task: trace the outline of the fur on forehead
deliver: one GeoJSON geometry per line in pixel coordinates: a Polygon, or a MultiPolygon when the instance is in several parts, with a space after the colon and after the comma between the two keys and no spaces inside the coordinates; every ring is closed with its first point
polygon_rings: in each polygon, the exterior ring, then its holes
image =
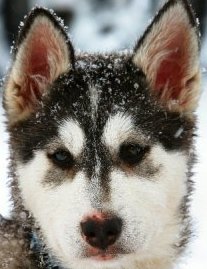
{"type": "Polygon", "coordinates": [[[199,52],[199,45],[198,28],[194,14],[187,0],[173,0],[167,2],[159,12],[135,47],[133,62],[138,66],[142,68],[151,86],[151,91],[166,107],[172,111],[178,111],[184,113],[188,113],[194,111],[197,106],[199,96],[200,76],[199,60],[198,56],[199,52]]]}
{"type": "Polygon", "coordinates": [[[40,100],[42,95],[46,94],[49,87],[61,74],[73,68],[74,56],[73,48],[63,27],[60,23],[58,18],[47,10],[42,8],[35,8],[28,16],[23,24],[24,25],[19,34],[14,51],[14,61],[5,86],[4,104],[8,115],[10,124],[26,118],[35,108],[38,104],[38,100],[40,100]]]}

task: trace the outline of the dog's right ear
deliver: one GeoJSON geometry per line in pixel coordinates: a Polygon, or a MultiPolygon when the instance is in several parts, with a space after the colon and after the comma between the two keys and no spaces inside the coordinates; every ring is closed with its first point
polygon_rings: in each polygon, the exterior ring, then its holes
{"type": "Polygon", "coordinates": [[[24,120],[29,115],[33,112],[44,94],[46,94],[51,84],[63,73],[68,71],[73,68],[74,58],[74,53],[73,48],[63,27],[58,18],[57,18],[46,9],[36,7],[29,15],[24,23],[19,35],[15,49],[14,61],[5,86],[4,104],[10,125],[20,120],[24,120]]]}

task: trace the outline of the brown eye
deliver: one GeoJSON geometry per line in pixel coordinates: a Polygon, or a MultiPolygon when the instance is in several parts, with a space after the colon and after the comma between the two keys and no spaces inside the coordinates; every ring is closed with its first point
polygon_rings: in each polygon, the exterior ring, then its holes
{"type": "Polygon", "coordinates": [[[141,161],[145,154],[149,149],[149,147],[143,147],[137,144],[122,144],[119,151],[119,158],[124,162],[129,165],[136,165],[141,161]]]}
{"type": "Polygon", "coordinates": [[[52,154],[49,154],[48,156],[52,161],[53,163],[63,169],[68,169],[72,168],[72,167],[75,163],[75,161],[71,153],[67,151],[63,150],[58,150],[52,154]]]}

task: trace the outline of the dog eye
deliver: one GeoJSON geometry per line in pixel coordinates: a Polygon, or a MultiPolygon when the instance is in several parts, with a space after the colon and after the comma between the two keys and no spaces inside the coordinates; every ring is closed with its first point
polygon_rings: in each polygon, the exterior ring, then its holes
{"type": "Polygon", "coordinates": [[[67,151],[63,150],[59,150],[55,152],[56,153],[50,154],[48,155],[51,160],[52,160],[54,164],[64,169],[68,169],[72,167],[74,165],[75,161],[71,153],[67,151]]]}
{"type": "Polygon", "coordinates": [[[130,165],[135,165],[139,163],[141,161],[145,154],[149,149],[149,147],[143,147],[137,144],[122,144],[119,151],[119,158],[127,164],[130,165]]]}

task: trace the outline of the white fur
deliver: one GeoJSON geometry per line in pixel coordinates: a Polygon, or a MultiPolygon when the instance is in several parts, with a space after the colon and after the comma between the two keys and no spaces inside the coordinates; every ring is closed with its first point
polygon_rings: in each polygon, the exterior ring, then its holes
{"type": "Polygon", "coordinates": [[[47,189],[42,186],[42,181],[50,165],[44,152],[36,152],[34,160],[26,165],[19,165],[17,170],[19,175],[20,181],[19,183],[26,208],[30,210],[40,225],[48,243],[49,247],[51,247],[55,254],[68,265],[70,260],[77,259],[80,254],[80,245],[84,243],[78,230],[80,222],[85,213],[91,211],[90,205],[85,189],[85,177],[83,172],[79,172],[76,176],[74,181],[69,181],[56,188],[47,189]]]}
{"type": "Polygon", "coordinates": [[[63,263],[65,268],[78,269],[145,269],[151,268],[164,269],[166,264],[170,262],[175,251],[170,247],[177,242],[181,228],[179,224],[180,220],[178,214],[178,210],[181,200],[186,193],[186,171],[187,169],[186,158],[182,153],[167,153],[159,144],[152,149],[150,156],[155,165],[161,166],[160,173],[149,179],[138,177],[135,175],[128,176],[119,168],[114,168],[110,174],[111,200],[107,205],[101,205],[104,210],[111,210],[123,219],[125,224],[119,242],[133,254],[122,256],[116,260],[101,262],[96,262],[89,258],[85,259],[81,258],[86,245],[81,236],[79,228],[80,223],[83,217],[93,211],[91,197],[94,190],[88,188],[89,182],[83,171],[78,172],[73,181],[64,182],[62,185],[54,188],[46,188],[41,184],[51,164],[47,159],[46,154],[42,151],[37,151],[34,158],[29,164],[19,164],[17,171],[20,179],[19,183],[26,208],[30,210],[40,225],[46,238],[48,245],[63,263]],[[155,264],[153,268],[151,264],[155,264]]]}
{"type": "Polygon", "coordinates": [[[73,155],[77,157],[82,151],[84,146],[85,140],[85,135],[83,129],[82,129],[77,121],[71,119],[69,120],[65,120],[61,125],[59,128],[59,135],[61,139],[64,144],[73,155]]]}
{"type": "Polygon", "coordinates": [[[137,252],[137,259],[142,259],[142,256],[148,257],[149,255],[156,257],[170,255],[173,251],[171,247],[172,242],[176,243],[178,238],[180,228],[178,215],[179,213],[179,207],[182,199],[186,193],[186,175],[187,167],[186,160],[187,158],[180,153],[167,153],[161,146],[157,145],[152,150],[150,156],[156,166],[160,166],[160,173],[149,179],[142,178],[132,174],[129,179],[123,172],[115,168],[111,176],[112,202],[113,206],[120,216],[125,216],[126,224],[124,234],[127,239],[126,244],[137,252]]]}
{"type": "Polygon", "coordinates": [[[106,146],[112,150],[110,151],[116,151],[119,147],[125,140],[129,138],[129,136],[133,134],[134,126],[130,115],[128,115],[125,113],[120,112],[110,117],[109,118],[104,128],[102,139],[106,146]]]}
{"type": "Polygon", "coordinates": [[[95,120],[95,117],[97,112],[99,100],[99,93],[98,89],[94,88],[96,87],[92,85],[89,86],[90,100],[91,104],[92,116],[93,120],[95,120]]]}

